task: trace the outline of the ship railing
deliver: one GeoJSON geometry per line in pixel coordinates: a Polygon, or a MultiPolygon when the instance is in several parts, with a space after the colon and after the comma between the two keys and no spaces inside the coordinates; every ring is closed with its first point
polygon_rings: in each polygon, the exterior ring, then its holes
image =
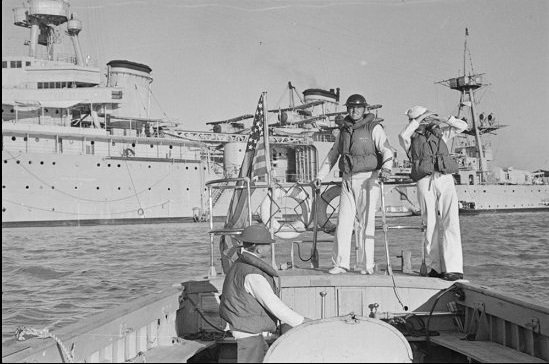
{"type": "MultiPolygon", "coordinates": [[[[295,248],[297,248],[299,259],[304,262],[310,261],[312,268],[319,268],[319,261],[317,243],[332,243],[334,239],[318,239],[318,232],[319,230],[329,234],[335,234],[336,224],[330,221],[336,217],[335,214],[338,209],[338,205],[332,204],[332,200],[340,194],[341,181],[330,181],[321,183],[319,187],[315,190],[312,209],[313,213],[312,224],[306,229],[313,232],[312,239],[293,240],[290,249],[290,261],[287,268],[291,268],[295,267],[295,248]],[[310,256],[306,259],[302,257],[300,251],[303,243],[312,244],[310,256]],[[331,207],[330,214],[325,210],[331,207]],[[324,187],[323,192],[320,191],[324,187]]],[[[387,235],[388,230],[414,230],[424,232],[426,228],[424,224],[414,225],[408,225],[404,224],[396,225],[389,225],[386,218],[389,211],[385,205],[385,195],[388,191],[387,187],[391,188],[402,187],[414,187],[418,184],[406,182],[407,183],[381,183],[380,193],[381,195],[381,215],[383,222],[381,227],[376,227],[376,230],[383,230],[387,255],[387,272],[392,275],[392,269],[390,263],[387,235]]],[[[405,267],[404,260],[407,258],[403,251],[400,256],[403,262],[401,266],[405,267]]],[[[360,262],[356,261],[357,267],[360,262]]],[[[411,266],[411,263],[407,265],[411,266]]]]}
{"type": "MultiPolygon", "coordinates": [[[[252,225],[257,216],[253,216],[254,208],[252,202],[252,195],[255,190],[259,189],[268,190],[261,202],[259,219],[270,229],[273,236],[290,241],[292,251],[295,245],[312,243],[315,250],[317,242],[327,242],[332,240],[318,240],[317,236],[319,231],[333,235],[336,225],[333,221],[337,218],[338,206],[335,202],[340,193],[340,189],[332,187],[341,187],[341,181],[336,180],[322,183],[317,187],[310,183],[275,183],[271,186],[264,182],[252,181],[249,177],[225,178],[213,180],[206,183],[209,198],[210,244],[210,266],[208,275],[216,276],[215,259],[215,237],[228,235],[235,237],[241,234],[245,226],[252,225]],[[240,214],[241,222],[238,227],[230,228],[214,228],[214,201],[219,192],[227,189],[242,192],[234,197],[242,199],[237,213],[240,214]],[[313,232],[313,240],[292,240],[306,232],[313,232]],[[285,206],[284,202],[280,202],[285,198],[295,199],[294,206],[285,206]]],[[[403,224],[390,226],[384,221],[383,228],[385,232],[390,229],[406,229],[423,230],[425,227],[403,224]]],[[[385,185],[385,192],[393,188],[402,187],[415,187],[416,183],[394,183],[385,185]]],[[[274,266],[276,261],[274,249],[272,249],[272,260],[274,266]]],[[[318,268],[317,262],[313,268],[318,268]]],[[[385,208],[385,213],[390,212],[385,208]]]]}
{"type": "Polygon", "coordinates": [[[252,225],[251,194],[251,179],[248,177],[240,177],[236,178],[226,178],[213,180],[209,181],[205,184],[208,189],[209,203],[209,216],[210,228],[209,232],[210,238],[210,266],[208,276],[213,277],[217,276],[214,253],[215,249],[215,244],[214,240],[216,236],[225,235],[237,235],[242,233],[243,228],[230,228],[214,229],[214,223],[213,219],[214,215],[213,211],[214,203],[214,190],[220,190],[231,189],[237,191],[239,190],[245,193],[244,197],[241,194],[240,198],[244,198],[248,199],[246,201],[248,216],[247,215],[248,225],[252,225]]]}

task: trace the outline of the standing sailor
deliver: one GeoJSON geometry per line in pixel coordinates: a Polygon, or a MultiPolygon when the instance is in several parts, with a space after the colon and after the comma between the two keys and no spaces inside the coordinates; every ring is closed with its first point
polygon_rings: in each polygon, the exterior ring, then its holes
{"type": "Polygon", "coordinates": [[[458,165],[449,153],[447,142],[456,135],[464,131],[467,127],[467,123],[452,116],[445,118],[440,117],[423,106],[416,106],[405,111],[410,123],[399,135],[399,142],[408,155],[412,164],[411,178],[417,182],[417,193],[421,211],[423,223],[426,227],[424,238],[424,249],[431,269],[428,275],[451,281],[463,278],[463,262],[459,218],[458,199],[452,174],[458,172],[458,165]]]}
{"type": "Polygon", "coordinates": [[[270,257],[271,245],[274,241],[271,237],[269,230],[262,225],[252,225],[245,228],[238,239],[243,242],[243,250],[239,257],[233,264],[229,270],[224,281],[219,311],[222,318],[228,322],[233,336],[237,343],[237,363],[253,363],[262,362],[269,347],[264,338],[264,334],[275,331],[277,327],[277,319],[292,327],[309,320],[300,315],[287,306],[277,295],[278,291],[275,280],[279,274],[264,259],[270,257]]]}
{"type": "Polygon", "coordinates": [[[362,95],[354,94],[347,99],[346,104],[348,115],[343,119],[342,124],[339,128],[340,132],[326,158],[322,164],[315,181],[316,186],[320,186],[320,182],[331,170],[339,159],[339,168],[342,178],[338,219],[332,254],[333,268],[328,271],[332,274],[344,273],[350,269],[350,254],[353,226],[357,217],[358,266],[362,268],[360,274],[374,274],[375,265],[374,257],[375,212],[380,192],[378,178],[386,179],[390,176],[393,162],[393,153],[387,139],[384,129],[373,113],[366,113],[368,104],[362,95]]]}

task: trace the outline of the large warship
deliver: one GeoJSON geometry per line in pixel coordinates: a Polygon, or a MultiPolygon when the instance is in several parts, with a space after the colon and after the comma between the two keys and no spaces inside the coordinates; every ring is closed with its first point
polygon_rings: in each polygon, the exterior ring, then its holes
{"type": "MultiPolygon", "coordinates": [[[[71,11],[67,1],[30,0],[22,7],[14,9],[14,25],[29,29],[28,55],[2,55],[2,227],[205,221],[209,214],[207,180],[237,175],[242,160],[249,130],[224,130],[226,125],[236,127],[236,119],[212,124],[215,130],[209,132],[181,130],[177,124],[151,118],[149,114],[153,80],[151,68],[144,64],[126,60],[112,60],[106,64],[106,80],[102,79],[102,71],[90,56],[84,58],[79,39],[83,24],[71,11]],[[65,42],[72,42],[71,54],[60,52],[65,42]]],[[[314,177],[317,165],[333,139],[330,130],[292,135],[297,119],[306,120],[319,108],[326,112],[337,105],[338,96],[333,92],[313,89],[305,92],[305,104],[286,110],[269,113],[270,118],[286,117],[277,122],[282,130],[271,135],[273,150],[273,168],[277,169],[280,180],[305,181],[314,177]]],[[[226,210],[231,197],[221,191],[213,199],[219,210],[226,210]]]]}
{"type": "MultiPolygon", "coordinates": [[[[29,29],[28,55],[7,55],[2,51],[2,227],[206,221],[213,206],[209,206],[206,181],[237,176],[242,162],[253,116],[249,114],[209,123],[211,131],[186,131],[177,124],[150,116],[153,76],[150,66],[127,60],[111,60],[103,71],[90,56],[84,57],[79,40],[82,25],[65,1],[30,0],[22,7],[14,9],[14,25],[29,29]],[[68,54],[60,51],[64,42],[72,42],[72,52],[68,54]]],[[[335,139],[338,119],[344,116],[346,110],[341,110],[339,89],[307,89],[300,93],[288,82],[290,99],[287,107],[272,107],[266,114],[271,146],[271,168],[277,182],[309,184],[314,178],[321,163],[335,139]]],[[[480,144],[483,134],[497,129],[489,115],[484,119],[475,115],[474,91],[482,86],[479,75],[465,75],[445,81],[450,88],[461,91],[461,105],[469,105],[471,129],[476,144],[460,144],[455,149],[463,167],[456,177],[462,212],[549,209],[549,185],[537,185],[537,176],[529,173],[518,175],[518,171],[490,169],[491,155],[487,144],[480,144]]],[[[415,186],[406,183],[409,169],[405,161],[399,161],[393,172],[393,184],[387,186],[387,212],[397,215],[418,214],[415,186]]],[[[229,205],[231,196],[219,189],[212,201],[222,212],[229,205]]],[[[339,174],[336,167],[328,182],[337,184],[339,174]]],[[[370,105],[370,110],[377,113],[381,105],[370,105]]]]}

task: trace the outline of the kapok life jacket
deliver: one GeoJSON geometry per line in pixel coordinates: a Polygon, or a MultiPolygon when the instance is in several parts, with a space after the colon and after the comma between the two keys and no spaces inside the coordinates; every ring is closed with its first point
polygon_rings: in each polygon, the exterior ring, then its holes
{"type": "Polygon", "coordinates": [[[278,289],[276,286],[274,277],[278,277],[278,272],[260,258],[248,253],[242,253],[229,270],[224,281],[222,293],[220,300],[219,312],[221,317],[231,325],[232,329],[239,331],[255,334],[263,332],[274,332],[276,329],[277,318],[264,307],[249,293],[244,289],[245,279],[248,274],[258,274],[264,277],[272,288],[274,293],[278,295],[278,289]]]}
{"type": "Polygon", "coordinates": [[[437,124],[430,124],[428,125],[420,125],[413,134],[411,140],[411,145],[408,157],[409,157],[412,163],[411,177],[415,182],[426,176],[438,172],[444,174],[458,173],[458,166],[455,160],[450,156],[448,148],[442,137],[442,132],[437,124]]]}
{"type": "Polygon", "coordinates": [[[343,125],[339,128],[340,132],[338,151],[340,155],[339,164],[339,168],[343,175],[354,173],[373,171],[381,168],[382,162],[382,158],[381,154],[377,152],[372,135],[373,128],[381,122],[375,120],[375,115],[370,113],[365,115],[363,119],[354,124],[347,118],[343,121],[343,125]]]}

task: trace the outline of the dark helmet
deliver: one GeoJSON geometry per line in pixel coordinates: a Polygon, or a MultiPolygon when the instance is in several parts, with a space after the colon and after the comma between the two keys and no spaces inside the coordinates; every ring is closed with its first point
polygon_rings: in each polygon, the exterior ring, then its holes
{"type": "Polygon", "coordinates": [[[276,241],[272,238],[269,230],[263,225],[256,224],[258,225],[251,225],[245,228],[240,236],[237,236],[237,239],[243,242],[258,244],[271,244],[276,241]]]}
{"type": "Polygon", "coordinates": [[[344,105],[347,106],[367,106],[367,104],[366,100],[362,95],[358,94],[354,94],[350,96],[349,97],[344,105]]]}

